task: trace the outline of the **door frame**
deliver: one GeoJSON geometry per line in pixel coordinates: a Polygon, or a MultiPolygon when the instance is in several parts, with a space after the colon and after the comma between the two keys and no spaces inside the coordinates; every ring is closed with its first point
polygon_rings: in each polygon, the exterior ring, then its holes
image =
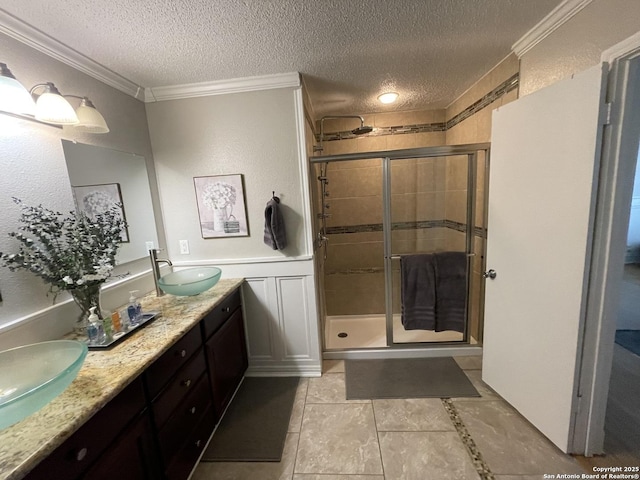
{"type": "Polygon", "coordinates": [[[605,122],[593,236],[593,244],[588,283],[587,312],[584,325],[583,340],[579,361],[578,404],[571,451],[588,456],[603,453],[604,439],[604,428],[616,326],[616,313],[626,245],[626,232],[633,188],[633,174],[637,160],[640,125],[640,32],[603,53],[602,60],[609,65],[609,71],[606,100],[609,105],[609,119],[605,122]]]}

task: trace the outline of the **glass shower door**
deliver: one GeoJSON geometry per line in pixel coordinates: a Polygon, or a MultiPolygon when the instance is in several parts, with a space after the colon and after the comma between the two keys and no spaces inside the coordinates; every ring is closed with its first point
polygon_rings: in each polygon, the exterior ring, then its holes
{"type": "Polygon", "coordinates": [[[385,256],[387,309],[386,313],[387,337],[387,346],[414,344],[450,342],[467,342],[469,338],[469,295],[472,278],[472,261],[474,254],[474,227],[476,155],[458,155],[450,156],[402,159],[385,158],[385,256]],[[452,261],[457,273],[463,272],[456,286],[462,297],[456,299],[455,311],[460,314],[454,317],[439,312],[442,302],[436,307],[438,300],[435,290],[435,285],[445,285],[434,278],[433,298],[421,291],[411,302],[411,291],[407,288],[403,296],[401,258],[409,256],[402,261],[426,262],[434,268],[439,258],[441,266],[452,261]],[[423,311],[430,308],[427,321],[423,315],[411,317],[411,308],[423,311]],[[447,321],[460,316],[464,317],[460,328],[447,321]],[[403,298],[410,303],[403,317],[403,298]],[[439,255],[444,252],[458,252],[453,254],[439,255]]]}

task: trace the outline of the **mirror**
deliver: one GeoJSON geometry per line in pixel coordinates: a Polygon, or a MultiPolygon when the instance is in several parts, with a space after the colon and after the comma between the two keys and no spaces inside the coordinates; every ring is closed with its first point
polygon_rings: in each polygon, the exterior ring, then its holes
{"type": "Polygon", "coordinates": [[[158,239],[154,216],[150,187],[145,158],[139,155],[105,148],[62,140],[63,148],[69,177],[77,207],[89,214],[97,209],[104,203],[115,202],[121,203],[128,227],[117,255],[117,263],[121,264],[142,258],[148,255],[150,241],[156,249],[158,245],[158,239]]]}

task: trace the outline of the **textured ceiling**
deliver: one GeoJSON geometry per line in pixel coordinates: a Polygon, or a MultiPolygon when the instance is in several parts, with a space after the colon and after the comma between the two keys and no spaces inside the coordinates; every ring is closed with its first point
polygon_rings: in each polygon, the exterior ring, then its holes
{"type": "Polygon", "coordinates": [[[144,87],[175,85],[297,71],[302,72],[317,117],[329,114],[362,114],[383,111],[444,108],[492,67],[509,54],[511,45],[559,4],[560,0],[217,0],[68,0],[53,3],[49,0],[0,0],[0,8],[126,78],[144,87]],[[382,106],[375,98],[386,89],[401,93],[400,101],[391,106],[382,106]]]}

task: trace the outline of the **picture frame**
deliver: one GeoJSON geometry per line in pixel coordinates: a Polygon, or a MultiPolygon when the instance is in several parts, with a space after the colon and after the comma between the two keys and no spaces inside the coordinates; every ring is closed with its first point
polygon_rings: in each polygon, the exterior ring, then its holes
{"type": "Polygon", "coordinates": [[[249,236],[244,186],[243,174],[232,174],[230,175],[222,175],[194,177],[194,185],[202,237],[205,239],[249,236]]]}
{"type": "Polygon", "coordinates": [[[85,215],[92,220],[96,215],[104,212],[109,208],[115,205],[118,208],[119,216],[125,223],[125,227],[121,233],[121,243],[129,243],[129,233],[126,224],[126,217],[119,183],[112,183],[108,184],[103,184],[76,186],[72,186],[74,200],[77,210],[85,215]]]}

